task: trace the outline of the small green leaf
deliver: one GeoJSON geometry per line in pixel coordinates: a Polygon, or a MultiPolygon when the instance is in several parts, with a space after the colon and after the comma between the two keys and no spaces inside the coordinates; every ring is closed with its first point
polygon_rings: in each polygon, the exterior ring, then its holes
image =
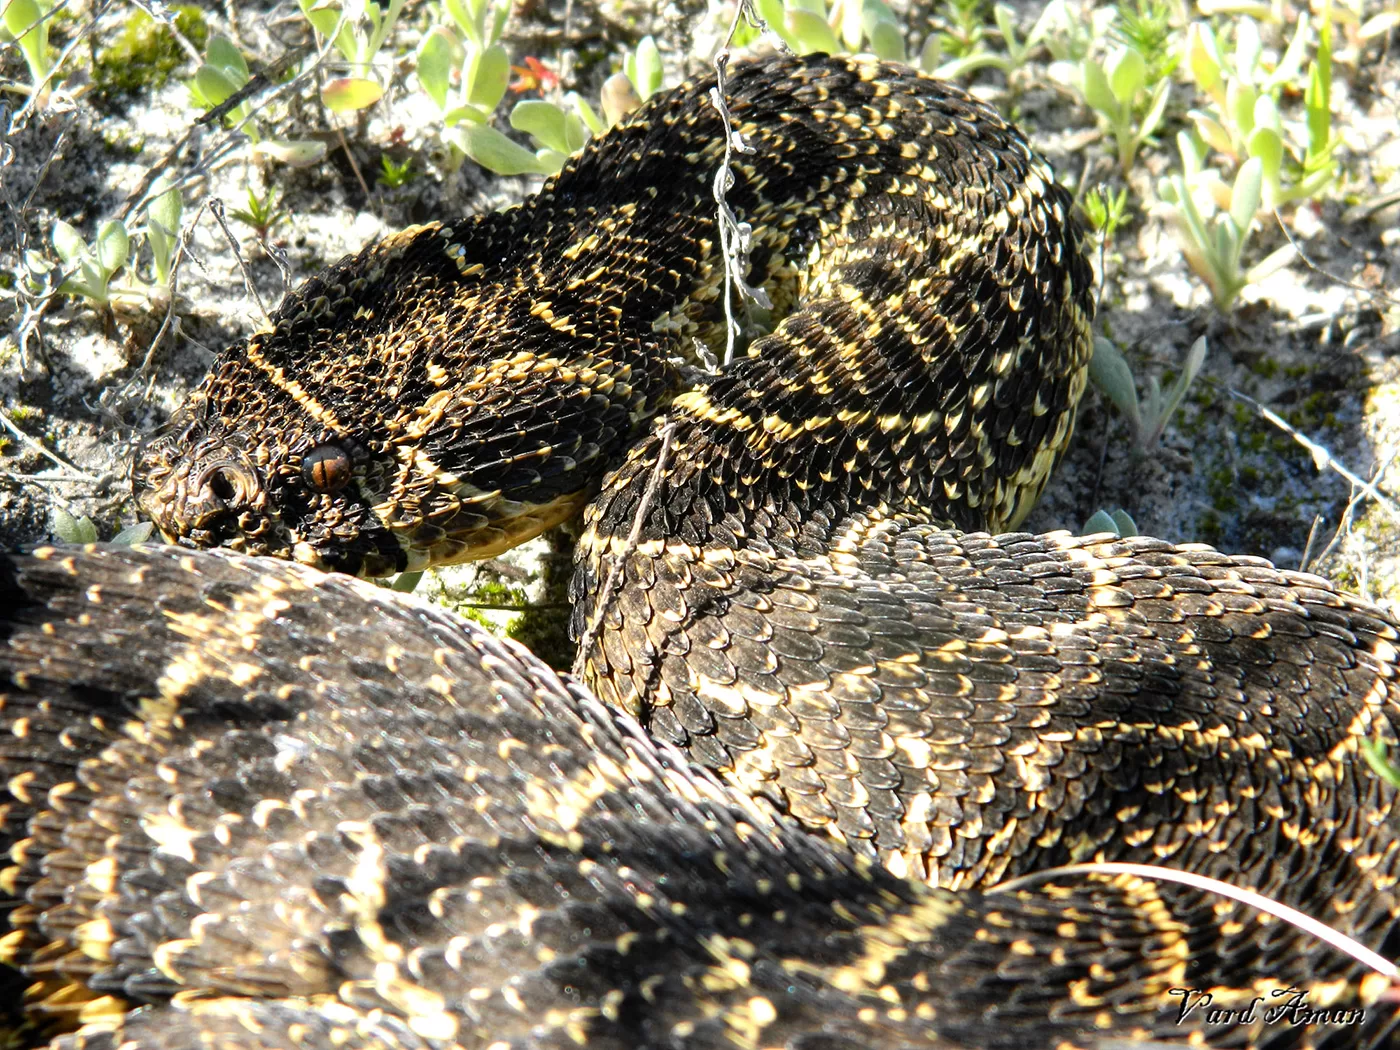
{"type": "Polygon", "coordinates": [[[446,109],[450,77],[456,50],[449,31],[440,25],[426,35],[417,53],[417,73],[419,81],[426,92],[440,110],[446,109]]]}
{"type": "Polygon", "coordinates": [[[1119,507],[1110,512],[1110,516],[1117,528],[1120,538],[1128,538],[1138,536],[1139,532],[1134,520],[1126,511],[1119,507]]]}
{"type": "Polygon", "coordinates": [[[217,106],[234,94],[240,85],[235,84],[223,70],[212,65],[206,64],[199,67],[195,75],[193,86],[208,109],[217,106]]]}
{"type": "Polygon", "coordinates": [[[1144,88],[1146,80],[1146,64],[1143,58],[1135,49],[1128,47],[1119,47],[1109,56],[1105,68],[1105,72],[1112,94],[1123,107],[1131,106],[1138,93],[1144,88]]]}
{"type": "Polygon", "coordinates": [[[129,235],[122,222],[115,220],[109,220],[99,229],[95,243],[95,256],[100,266],[110,275],[125,265],[129,250],[129,235]]]}
{"type": "Polygon", "coordinates": [[[1230,215],[1242,237],[1248,230],[1261,201],[1264,170],[1263,161],[1256,157],[1252,157],[1241,165],[1232,190],[1230,215]]]}
{"type": "Polygon", "coordinates": [[[1373,772],[1393,788],[1400,789],[1400,771],[1388,758],[1388,748],[1383,740],[1360,740],[1360,749],[1367,764],[1373,772]]]}
{"type": "Polygon", "coordinates": [[[640,98],[645,101],[660,89],[663,75],[663,67],[659,50],[653,37],[648,35],[640,41],[634,55],[628,56],[626,72],[634,85],[640,98]]]}
{"type": "Polygon", "coordinates": [[[1227,115],[1233,123],[1237,133],[1243,140],[1253,131],[1254,107],[1259,93],[1250,85],[1237,81],[1231,81],[1227,89],[1227,115]]]}
{"type": "Polygon", "coordinates": [[[416,589],[424,574],[422,570],[399,573],[389,585],[389,589],[403,593],[410,593],[416,589]]]}
{"type": "MultiPolygon", "coordinates": [[[[881,0],[865,0],[860,22],[865,36],[870,41],[870,50],[881,59],[895,61],[905,61],[905,49],[903,29],[898,19],[887,5],[881,0]]],[[[856,0],[852,6],[859,8],[861,4],[856,0]]]]}
{"type": "Polygon", "coordinates": [[[62,220],[56,220],[53,235],[53,243],[60,256],[66,264],[71,265],[90,253],[86,243],[74,227],[62,220]]]}
{"type": "Polygon", "coordinates": [[[875,55],[883,60],[903,62],[906,58],[904,34],[898,24],[880,20],[874,24],[869,33],[870,49],[875,55]]]}
{"type": "Polygon", "coordinates": [[[1252,18],[1245,16],[1236,25],[1234,65],[1236,75],[1247,84],[1253,85],[1256,81],[1256,74],[1263,47],[1257,23],[1252,18]]]}
{"type": "Polygon", "coordinates": [[[1112,516],[1103,509],[1098,509],[1084,524],[1081,534],[1086,536],[1107,533],[1122,537],[1118,525],[1112,516]]]}
{"type": "Polygon", "coordinates": [[[540,100],[524,100],[517,103],[510,114],[509,121],[512,128],[530,135],[536,139],[544,146],[565,155],[573,151],[569,147],[565,111],[555,104],[540,100]]]}
{"type": "Polygon", "coordinates": [[[463,0],[444,0],[444,8],[453,20],[462,31],[468,40],[479,45],[486,45],[482,38],[483,28],[478,17],[479,4],[473,5],[472,9],[468,9],[463,0]]]}
{"type": "Polygon", "coordinates": [[[539,172],[546,174],[553,174],[561,170],[568,158],[566,154],[549,148],[541,148],[536,151],[536,158],[539,172]]]}
{"type": "Polygon", "coordinates": [[[1164,78],[1154,90],[1151,103],[1140,123],[1136,138],[1139,142],[1144,141],[1152,135],[1160,123],[1165,112],[1170,93],[1171,84],[1169,80],[1164,78]]]}
{"type": "Polygon", "coordinates": [[[572,92],[566,96],[566,101],[571,101],[583,123],[593,135],[601,135],[607,130],[607,126],[586,100],[580,95],[572,92]]]}
{"type": "Polygon", "coordinates": [[[129,546],[146,542],[151,536],[154,530],[154,524],[150,521],[143,521],[127,527],[117,533],[110,542],[115,545],[129,546]]]}
{"type": "Polygon", "coordinates": [[[1187,51],[1188,65],[1193,79],[1206,95],[1215,95],[1223,83],[1218,45],[1213,31],[1208,24],[1194,22],[1188,27],[1187,40],[1187,51]]]}
{"type": "Polygon", "coordinates": [[[468,49],[468,55],[462,72],[465,99],[467,103],[479,107],[488,113],[494,110],[506,93],[510,77],[509,58],[503,45],[494,44],[481,51],[474,46],[468,49]]]}
{"type": "Polygon", "coordinates": [[[311,140],[279,140],[271,139],[258,142],[252,149],[254,157],[265,157],[293,167],[304,167],[316,164],[325,156],[326,148],[324,143],[311,140]]]}
{"type": "Polygon", "coordinates": [[[1198,134],[1210,147],[1228,156],[1234,154],[1234,145],[1231,140],[1228,132],[1214,117],[1202,112],[1193,110],[1188,114],[1198,134]]]}
{"type": "Polygon", "coordinates": [[[452,127],[463,122],[484,123],[490,118],[490,112],[479,107],[468,105],[454,108],[445,113],[443,119],[445,126],[452,127]]]}
{"type": "Polygon", "coordinates": [[[790,47],[794,42],[787,38],[786,31],[784,6],[782,0],[756,0],[757,12],[761,21],[773,32],[779,35],[790,47]]]}
{"type": "Polygon", "coordinates": [[[152,197],[147,207],[148,216],[155,219],[165,230],[178,230],[182,213],[182,198],[180,192],[165,176],[158,178],[152,188],[152,197]]]}
{"type": "Polygon", "coordinates": [[[6,28],[18,41],[29,68],[32,81],[37,84],[47,76],[51,68],[48,58],[48,23],[39,4],[31,0],[7,0],[3,9],[3,21],[6,28]]]}
{"type": "Polygon", "coordinates": [[[298,0],[303,13],[318,33],[328,38],[335,34],[341,22],[340,7],[329,0],[298,0]]]}
{"type": "Polygon", "coordinates": [[[835,54],[841,51],[839,42],[824,18],[809,11],[797,10],[787,10],[786,15],[786,25],[788,32],[784,36],[790,36],[795,50],[802,54],[822,52],[829,54],[835,54]]]}
{"type": "Polygon", "coordinates": [[[235,83],[235,88],[240,87],[249,80],[249,71],[244,57],[234,42],[226,36],[217,34],[209,39],[206,51],[206,62],[220,70],[235,83]]]}
{"type": "Polygon", "coordinates": [[[1111,341],[1096,336],[1089,368],[1090,379],[1128,419],[1135,433],[1141,432],[1141,423],[1137,394],[1131,370],[1119,349],[1111,341]]]}
{"type": "Polygon", "coordinates": [[[483,167],[500,175],[515,175],[541,173],[541,163],[536,154],[511,140],[500,132],[486,125],[467,123],[456,128],[457,140],[464,153],[483,167]]]}
{"type": "Polygon", "coordinates": [[[1303,58],[1306,50],[1307,34],[1309,21],[1306,12],[1300,14],[1294,34],[1284,54],[1269,79],[1270,88],[1289,84],[1296,78],[1301,70],[1303,58]]]}
{"type": "Polygon", "coordinates": [[[918,67],[923,73],[932,74],[942,63],[942,39],[939,34],[931,33],[927,38],[921,50],[918,67]]]}
{"type": "Polygon", "coordinates": [[[96,543],[98,539],[96,527],[88,516],[77,518],[61,507],[56,507],[53,512],[52,531],[63,543],[83,545],[96,543]]]}
{"type": "Polygon", "coordinates": [[[375,104],[383,95],[383,87],[373,80],[355,77],[342,77],[327,81],[321,89],[321,97],[324,104],[334,112],[352,112],[365,109],[375,104]]]}
{"type": "Polygon", "coordinates": [[[1086,102],[1093,108],[1111,119],[1115,118],[1118,111],[1117,102],[1103,68],[1095,59],[1086,58],[1081,65],[1081,73],[1082,89],[1086,102]]]}

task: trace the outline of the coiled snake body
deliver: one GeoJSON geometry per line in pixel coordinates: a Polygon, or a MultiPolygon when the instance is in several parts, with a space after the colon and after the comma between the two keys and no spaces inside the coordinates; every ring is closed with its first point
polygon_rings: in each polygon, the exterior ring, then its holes
{"type": "Polygon", "coordinates": [[[673,354],[723,342],[723,268],[709,192],[725,143],[704,83],[679,89],[592,145],[524,206],[498,215],[404,231],[306,284],[247,345],[227,352],[137,467],[145,505],[169,539],[241,553],[46,550],[4,562],[7,691],[0,711],[13,859],[0,888],[21,898],[2,951],[34,980],[33,1012],[78,1024],[83,1044],[329,1046],[1106,1046],[1126,1039],[1356,1047],[1387,1038],[1382,978],[1250,907],[1141,876],[1066,874],[998,892],[1002,880],[1081,860],[1154,862],[1258,889],[1387,952],[1397,925],[1394,795],[1358,758],[1363,740],[1395,741],[1396,625],[1318,579],[1190,544],[958,532],[1018,525],[1068,440],[1088,358],[1091,280],[1065,196],[1013,128],[953,88],[877,62],[814,57],[737,66],[726,99],[747,142],[728,201],[754,229],[748,280],[770,291],[769,329],[737,361],[685,389],[673,354]],[[508,644],[323,568],[370,575],[498,551],[585,506],[574,609],[588,694],[508,644]],[[1208,1019],[1186,996],[1206,992],[1225,1010],[1293,986],[1322,1017],[1208,1019]]]}

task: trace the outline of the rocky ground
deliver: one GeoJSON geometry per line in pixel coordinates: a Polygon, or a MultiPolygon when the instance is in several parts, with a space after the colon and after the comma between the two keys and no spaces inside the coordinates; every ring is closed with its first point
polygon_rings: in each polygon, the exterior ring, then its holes
{"type": "MultiPolygon", "coordinates": [[[[130,82],[112,86],[111,52],[128,34],[139,7],[128,0],[74,0],[52,32],[58,48],[76,39],[61,90],[15,119],[26,98],[12,93],[0,126],[12,125],[0,164],[0,322],[9,330],[0,343],[0,541],[9,547],[50,537],[58,510],[90,517],[103,538],[137,522],[127,475],[134,449],[197,382],[217,350],[248,335],[288,287],[341,256],[407,223],[494,209],[532,190],[532,180],[493,177],[470,162],[447,174],[440,131],[413,77],[411,55],[430,14],[426,5],[408,7],[390,47],[399,60],[386,98],[361,119],[333,115],[318,104],[314,74],[261,95],[259,122],[281,135],[325,142],[325,161],[299,169],[256,159],[242,134],[198,126],[184,84],[194,65],[177,51],[169,80],[142,79],[139,54],[116,64],[130,82]],[[124,291],[113,310],[75,297],[22,295],[25,250],[51,257],[54,221],[63,218],[86,236],[132,203],[153,169],[179,179],[192,238],[174,298],[124,291]],[[265,244],[247,222],[229,219],[227,236],[209,206],[222,200],[230,214],[270,188],[278,195],[265,244]],[[394,189],[377,182],[384,157],[411,164],[412,179],[394,189]],[[285,276],[273,256],[285,252],[285,276]]],[[[1210,350],[1203,372],[1155,448],[1142,448],[1119,413],[1092,389],[1083,406],[1072,451],[1027,527],[1079,530],[1098,507],[1127,509],[1141,531],[1177,541],[1198,540],[1317,571],[1384,603],[1400,598],[1400,312],[1394,292],[1400,285],[1400,33],[1393,29],[1338,57],[1332,109],[1343,136],[1341,182],[1322,199],[1289,209],[1281,216],[1307,257],[1253,287],[1226,313],[1192,274],[1164,217],[1139,206],[1175,154],[1169,147],[1189,94],[1170,109],[1165,131],[1128,174],[1129,218],[1103,251],[1099,330],[1122,348],[1140,385],[1174,376],[1194,339],[1205,334],[1210,350]]],[[[643,33],[657,36],[671,84],[702,66],[728,14],[692,1],[665,6],[542,0],[518,3],[505,37],[514,63],[536,56],[589,98],[643,33]]],[[[1091,113],[1050,76],[1041,53],[1009,80],[989,69],[969,77],[970,87],[1013,115],[1072,188],[1123,183],[1091,113]]],[[[502,623],[527,598],[542,607],[518,626],[527,639],[560,657],[568,650],[557,634],[567,542],[556,536],[483,571],[457,570],[423,587],[483,605],[502,623]],[[555,589],[545,589],[540,565],[554,564],[555,589]]],[[[208,30],[233,34],[250,57],[268,64],[309,42],[304,21],[292,5],[231,4],[199,14],[208,30]]],[[[942,5],[897,4],[916,49],[942,5]]],[[[1256,260],[1284,242],[1283,230],[1271,222],[1249,245],[1256,260]]],[[[13,46],[0,55],[2,77],[26,84],[25,65],[13,46]]],[[[133,287],[150,272],[145,255],[114,284],[133,287]]],[[[1039,5],[1021,4],[1017,18],[1029,26],[1039,5]]]]}

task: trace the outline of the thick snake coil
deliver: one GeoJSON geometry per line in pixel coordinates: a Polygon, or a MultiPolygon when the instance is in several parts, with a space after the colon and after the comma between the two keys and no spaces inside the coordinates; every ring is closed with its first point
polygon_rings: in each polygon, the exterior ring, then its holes
{"type": "Polygon", "coordinates": [[[1016,527],[1068,440],[1088,354],[1091,279],[1064,195],[1015,130],[961,92],[890,65],[817,57],[740,65],[727,99],[746,142],[729,201],[754,229],[749,282],[767,285],[775,308],[745,356],[685,391],[673,355],[723,340],[723,268],[709,195],[724,139],[704,82],[654,102],[590,147],[525,205],[502,214],[405,231],[307,283],[247,345],[228,351],[137,467],[144,503],[169,539],[243,552],[50,550],[0,560],[0,771],[9,783],[0,889],[18,899],[0,955],[25,972],[30,1016],[81,1029],[63,1044],[99,1047],[668,1048],[1122,1047],[1138,1041],[1260,1047],[1389,1045],[1388,982],[1289,925],[1213,895],[1140,876],[1064,874],[1003,891],[1000,881],[1084,860],[1155,862],[1259,890],[1393,956],[1400,931],[1395,797],[1359,757],[1363,741],[1396,742],[1396,625],[1319,579],[1195,545],[954,531],[1016,527]],[[372,574],[497,552],[589,503],[574,584],[586,690],[455,618],[321,568],[372,574]]]}

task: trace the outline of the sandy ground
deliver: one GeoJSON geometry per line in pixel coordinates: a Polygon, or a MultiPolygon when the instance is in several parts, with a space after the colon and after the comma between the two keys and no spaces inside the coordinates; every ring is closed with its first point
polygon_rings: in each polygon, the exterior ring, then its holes
{"type": "MultiPolygon", "coordinates": [[[[134,448],[162,422],[209,365],[215,351],[249,334],[262,315],[235,257],[235,245],[257,294],[270,309],[288,285],[248,224],[230,221],[231,245],[208,206],[246,207],[248,190],[276,186],[281,214],[267,242],[284,253],[291,285],[370,240],[412,222],[479,212],[516,200],[533,187],[530,179],[499,179],[468,163],[446,174],[437,126],[404,60],[385,99],[362,121],[334,117],[318,105],[313,78],[267,95],[259,120],[278,134],[327,142],[327,160],[312,168],[259,165],[239,134],[199,128],[179,74],[162,88],[99,100],[81,69],[49,107],[37,110],[8,138],[0,213],[0,319],[9,331],[0,344],[0,399],[7,428],[0,464],[0,539],[7,547],[48,537],[57,507],[92,518],[104,538],[137,521],[127,474],[134,448]],[[193,236],[164,335],[165,303],[138,295],[114,315],[80,299],[57,296],[37,305],[15,295],[23,250],[49,253],[54,220],[65,219],[87,235],[120,209],[154,166],[180,179],[193,236]],[[411,162],[416,177],[395,190],[372,184],[384,154],[411,162]]],[[[1385,295],[1400,287],[1398,209],[1366,207],[1400,185],[1400,35],[1393,31],[1337,67],[1334,110],[1343,134],[1341,184],[1325,198],[1282,216],[1309,258],[1251,288],[1228,314],[1215,309],[1162,217],[1140,208],[1145,192],[1166,169],[1187,93],[1173,108],[1161,144],[1147,150],[1131,174],[1129,221],[1103,252],[1099,329],[1121,346],[1140,384],[1173,377],[1192,341],[1205,334],[1211,348],[1203,373],[1155,448],[1138,448],[1125,421],[1092,389],[1083,404],[1073,449],[1027,527],[1078,530],[1097,508],[1125,508],[1143,532],[1269,557],[1290,568],[1302,564],[1384,603],[1400,597],[1400,308],[1385,295]],[[1340,470],[1375,483],[1369,494],[1348,481],[1340,470]],[[1297,435],[1271,422],[1259,406],[1273,410],[1297,435]]],[[[722,21],[701,5],[598,5],[559,2],[521,4],[506,40],[515,61],[532,54],[565,71],[564,84],[592,97],[622,50],[647,31],[657,34],[673,81],[696,69],[722,21]]],[[[972,77],[972,88],[1012,114],[1071,187],[1113,183],[1115,164],[1090,115],[1034,61],[1008,82],[994,71],[972,77]]],[[[546,593],[540,557],[552,544],[543,540],[487,571],[458,570],[424,585],[430,592],[510,606],[529,598],[546,606],[523,630],[538,645],[558,648],[558,585],[568,561],[555,556],[554,589],[546,593]]],[[[270,62],[304,40],[298,18],[286,7],[238,5],[205,12],[212,29],[236,32],[249,55],[270,62]]],[[[96,19],[91,42],[99,50],[117,38],[134,5],[92,0],[55,40],[71,39],[76,23],[96,19]]],[[[396,33],[394,52],[410,56],[428,12],[412,6],[396,33]]],[[[1284,233],[1271,221],[1250,243],[1254,260],[1283,243],[1284,233]]],[[[927,5],[911,4],[906,17],[916,39],[930,24],[927,5]]],[[[16,51],[3,54],[7,77],[28,80],[16,51]]],[[[1021,4],[1019,14],[1028,26],[1039,5],[1021,4]]],[[[81,68],[88,41],[71,61],[81,68]]]]}

